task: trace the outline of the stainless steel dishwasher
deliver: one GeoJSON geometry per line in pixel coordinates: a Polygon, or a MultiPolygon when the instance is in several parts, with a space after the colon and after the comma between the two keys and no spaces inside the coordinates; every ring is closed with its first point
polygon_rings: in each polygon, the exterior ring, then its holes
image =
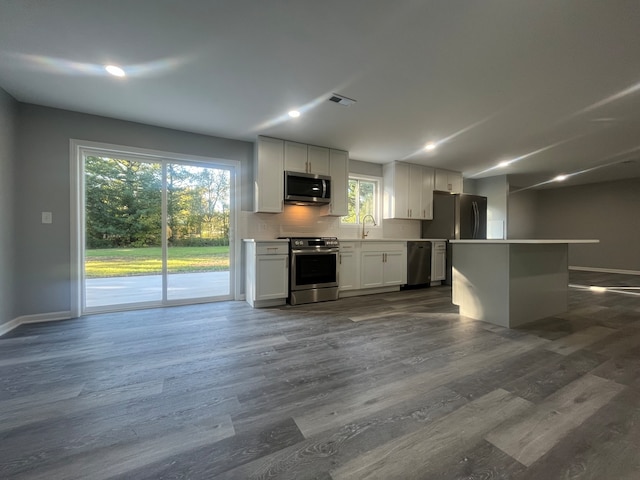
{"type": "Polygon", "coordinates": [[[431,259],[432,245],[430,241],[407,241],[407,287],[424,286],[430,285],[431,279],[431,259]]]}

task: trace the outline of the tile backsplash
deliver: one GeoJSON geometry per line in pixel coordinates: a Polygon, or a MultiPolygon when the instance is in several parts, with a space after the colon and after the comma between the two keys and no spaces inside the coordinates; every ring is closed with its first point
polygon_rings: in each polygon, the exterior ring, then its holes
{"type": "MultiPolygon", "coordinates": [[[[240,212],[238,220],[238,232],[240,238],[253,238],[261,240],[266,240],[280,237],[303,236],[333,236],[343,239],[355,239],[360,238],[362,231],[362,226],[346,225],[342,224],[340,217],[334,217],[323,215],[324,209],[314,207],[292,206],[284,207],[284,212],[276,214],[256,213],[245,211],[240,212]]],[[[377,227],[367,223],[365,230],[368,234],[367,239],[386,238],[420,238],[421,222],[412,220],[388,220],[376,219],[377,227]]]]}

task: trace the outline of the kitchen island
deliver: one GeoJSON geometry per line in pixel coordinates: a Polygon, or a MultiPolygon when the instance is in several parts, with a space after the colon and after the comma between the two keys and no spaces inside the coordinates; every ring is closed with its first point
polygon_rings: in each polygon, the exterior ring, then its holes
{"type": "Polygon", "coordinates": [[[568,248],[570,244],[598,243],[598,240],[451,240],[452,250],[452,302],[459,306],[461,315],[505,327],[515,327],[564,312],[568,309],[568,248]]]}

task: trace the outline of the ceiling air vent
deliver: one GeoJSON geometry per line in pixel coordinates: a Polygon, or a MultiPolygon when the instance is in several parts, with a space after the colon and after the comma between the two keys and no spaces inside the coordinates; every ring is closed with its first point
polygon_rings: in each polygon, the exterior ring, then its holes
{"type": "Polygon", "coordinates": [[[334,93],[329,99],[329,101],[345,106],[349,106],[355,103],[357,101],[334,93]]]}

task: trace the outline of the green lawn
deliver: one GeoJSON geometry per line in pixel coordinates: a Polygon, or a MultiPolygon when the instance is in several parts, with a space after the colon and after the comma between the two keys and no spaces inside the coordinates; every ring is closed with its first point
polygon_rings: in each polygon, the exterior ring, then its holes
{"type": "MultiPolygon", "coordinates": [[[[147,247],[143,248],[101,249],[86,249],[85,270],[87,278],[97,278],[140,275],[160,274],[162,267],[162,253],[160,247],[147,247]]],[[[229,246],[216,246],[214,247],[169,247],[168,252],[168,273],[190,273],[214,271],[229,271],[229,246]]]]}

